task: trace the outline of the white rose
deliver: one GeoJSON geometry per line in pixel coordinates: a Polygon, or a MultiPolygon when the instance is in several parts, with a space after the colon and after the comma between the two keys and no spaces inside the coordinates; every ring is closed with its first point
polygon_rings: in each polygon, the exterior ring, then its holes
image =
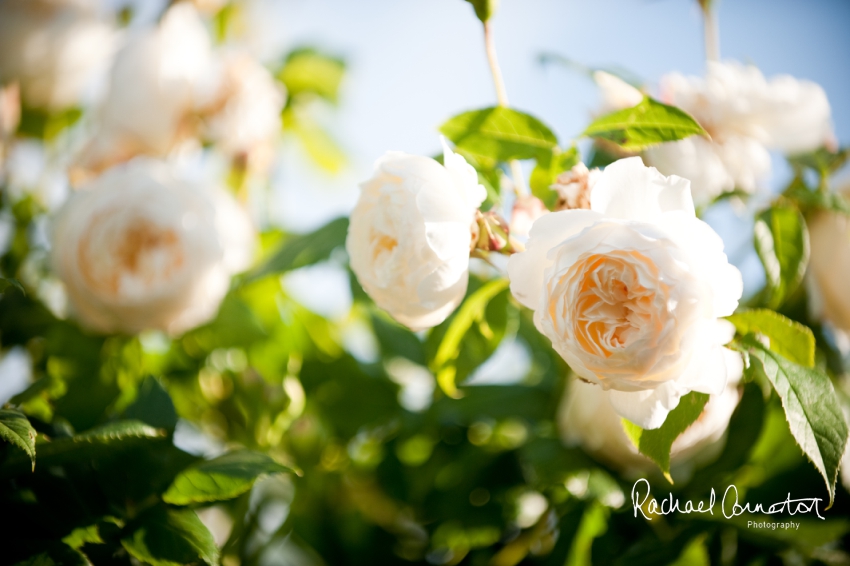
{"type": "Polygon", "coordinates": [[[169,8],[157,27],[139,30],[117,54],[110,74],[108,93],[98,111],[98,131],[83,157],[83,166],[99,169],[140,154],[165,155],[192,125],[188,120],[190,112],[211,101],[217,79],[211,41],[201,19],[191,3],[181,2],[169,8]]]}
{"type": "Polygon", "coordinates": [[[767,80],[757,68],[733,62],[709,62],[705,78],[687,77],[677,74],[666,75],[661,82],[661,95],[664,100],[690,113],[710,134],[711,140],[694,137],[649,148],[645,154],[648,162],[666,174],[675,174],[691,179],[695,200],[702,205],[723,193],[736,189],[753,192],[770,172],[769,149],[795,153],[813,150],[833,141],[830,107],[823,89],[814,83],[783,75],[767,80]]]}
{"type": "Polygon", "coordinates": [[[59,213],[54,226],[52,258],[55,270],[65,284],[74,312],[84,325],[98,331],[135,333],[147,329],[160,329],[176,334],[209,320],[215,313],[228,288],[231,275],[246,268],[250,262],[254,238],[250,220],[229,194],[177,180],[164,164],[150,160],[137,160],[108,171],[73,196],[59,213]]]}
{"type": "Polygon", "coordinates": [[[527,250],[511,257],[507,265],[513,295],[522,303],[535,311],[534,322],[576,374],[611,391],[610,398],[617,412],[645,429],[658,428],[683,395],[693,390],[717,395],[740,366],[739,355],[723,347],[735,334],[731,324],[718,318],[733,314],[743,291],[740,271],[728,263],[720,237],[695,215],[687,179],[666,177],[643,165],[639,157],[614,162],[606,168],[592,188],[590,210],[577,209],[551,213],[538,219],[531,230],[527,250]]]}
{"type": "Polygon", "coordinates": [[[235,53],[226,56],[223,65],[223,84],[220,90],[220,106],[211,116],[208,122],[208,135],[226,154],[233,155],[249,153],[256,149],[269,148],[281,131],[281,113],[285,100],[284,90],[265,67],[248,55],[235,53]]]}
{"type": "Polygon", "coordinates": [[[476,171],[460,156],[452,152],[444,143],[444,166],[430,158],[390,151],[377,161],[373,177],[361,185],[361,195],[351,215],[346,245],[352,268],[362,286],[378,305],[400,322],[415,330],[435,326],[444,320],[461,302],[467,290],[471,232],[476,210],[486,197],[486,190],[478,183],[476,171]]]}
{"type": "MultiPolygon", "coordinates": [[[[562,440],[568,445],[580,445],[589,453],[608,464],[628,472],[644,472],[655,468],[655,464],[648,458],[640,454],[623,429],[621,418],[610,402],[610,394],[597,385],[586,383],[578,379],[571,379],[562,401],[558,413],[558,422],[562,440]]],[[[737,387],[738,379],[730,379],[727,385],[719,395],[712,395],[699,418],[676,439],[671,448],[671,465],[675,468],[681,468],[689,464],[709,461],[719,453],[731,417],[741,397],[737,387]]]]}
{"type": "Polygon", "coordinates": [[[597,71],[593,73],[593,78],[599,88],[602,95],[602,104],[598,112],[604,115],[615,111],[633,107],[640,103],[644,99],[644,94],[639,90],[618,77],[609,73],[602,71],[597,71]]]}
{"type": "MultiPolygon", "coordinates": [[[[850,333],[850,292],[847,282],[850,277],[850,217],[841,213],[821,211],[813,215],[808,222],[810,241],[810,258],[806,281],[809,294],[810,309],[815,317],[827,321],[843,332],[850,333]]],[[[850,185],[843,190],[845,197],[850,198],[850,185]]]]}
{"type": "Polygon", "coordinates": [[[23,98],[29,106],[51,109],[60,109],[79,104],[86,93],[86,89],[94,83],[99,71],[104,72],[111,57],[116,34],[114,30],[97,16],[92,3],[81,0],[5,0],[0,3],[0,83],[19,81],[23,98]]]}

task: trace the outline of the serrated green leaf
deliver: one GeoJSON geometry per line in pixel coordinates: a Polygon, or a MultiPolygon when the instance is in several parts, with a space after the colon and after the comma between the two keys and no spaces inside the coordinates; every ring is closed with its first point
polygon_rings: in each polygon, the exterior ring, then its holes
{"type": "Polygon", "coordinates": [[[1,439],[15,446],[24,452],[31,462],[32,469],[35,469],[36,451],[36,432],[24,414],[15,410],[0,410],[0,439],[1,439]]]}
{"type": "Polygon", "coordinates": [[[286,87],[291,99],[303,94],[313,94],[334,103],[337,101],[341,82],[344,76],[346,65],[342,59],[322,53],[312,48],[301,48],[291,52],[277,76],[286,87]]]}
{"type": "Polygon", "coordinates": [[[767,306],[776,310],[797,289],[805,273],[810,253],[808,232],[805,220],[798,209],[788,206],[774,206],[757,215],[754,228],[754,242],[757,253],[764,267],[767,281],[767,306]]]}
{"type": "Polygon", "coordinates": [[[529,185],[534,196],[540,199],[551,210],[558,198],[557,192],[550,188],[555,182],[558,175],[569,170],[579,162],[578,149],[575,146],[565,151],[561,152],[556,149],[551,155],[538,159],[529,179],[529,185]]]}
{"type": "Polygon", "coordinates": [[[273,273],[280,273],[314,264],[328,258],[333,250],[345,244],[348,227],[348,218],[337,218],[313,232],[288,238],[276,252],[261,265],[247,274],[244,279],[246,283],[273,273]]]}
{"type": "MultiPolygon", "coordinates": [[[[137,421],[117,421],[91,430],[73,437],[41,442],[37,444],[39,462],[46,467],[62,465],[72,461],[76,462],[112,453],[119,447],[126,445],[133,445],[140,442],[157,441],[165,437],[165,432],[137,421]]],[[[0,465],[0,477],[9,477],[21,472],[24,465],[30,462],[13,454],[0,465]]]]}
{"type": "Polygon", "coordinates": [[[247,450],[241,450],[226,454],[212,460],[200,463],[181,472],[163,495],[163,499],[167,504],[182,505],[232,499],[250,489],[256,480],[262,475],[292,472],[293,470],[276,462],[265,454],[247,450]]]}
{"type": "Polygon", "coordinates": [[[640,452],[655,462],[662,471],[667,479],[672,483],[670,475],[670,450],[676,438],[698,419],[709,399],[709,395],[697,392],[691,392],[681,398],[677,407],[670,412],[662,426],[653,430],[645,430],[625,419],[622,420],[624,429],[629,437],[640,452]]]}
{"type": "Polygon", "coordinates": [[[194,511],[187,509],[167,509],[163,507],[154,507],[142,515],[132,525],[128,525],[129,533],[121,538],[121,543],[131,556],[153,566],[177,566],[202,561],[210,565],[218,564],[219,555],[213,537],[194,511]]]}
{"type": "Polygon", "coordinates": [[[796,364],[768,349],[750,334],[742,339],[742,344],[749,350],[751,363],[758,362],[779,396],[792,434],[800,447],[824,478],[829,494],[829,507],[834,500],[836,480],[840,463],[848,439],[848,428],[832,383],[828,376],[821,371],[796,364]]]}
{"type": "Polygon", "coordinates": [[[498,8],[499,0],[465,0],[472,5],[479,20],[485,23],[493,16],[498,8]]]}
{"type": "Polygon", "coordinates": [[[814,367],[816,345],[814,335],[809,328],[774,311],[766,309],[743,310],[726,318],[734,324],[738,333],[742,336],[749,334],[761,334],[769,339],[769,349],[795,363],[808,367],[814,367]]]}
{"type": "Polygon", "coordinates": [[[646,96],[643,101],[634,107],[617,111],[594,120],[582,134],[584,136],[604,139],[615,143],[627,151],[639,151],[656,144],[684,139],[693,135],[709,136],[695,119],[685,112],[675,107],[664,104],[646,96]]]}
{"type": "Polygon", "coordinates": [[[437,378],[437,382],[447,396],[458,399],[461,395],[458,390],[456,381],[457,371],[456,361],[460,352],[461,342],[474,323],[483,321],[485,314],[485,310],[492,299],[508,288],[510,282],[506,279],[495,279],[486,283],[468,297],[450,321],[441,341],[431,364],[431,368],[437,378]]]}
{"type": "Polygon", "coordinates": [[[516,159],[547,158],[557,145],[557,139],[550,129],[539,120],[527,114],[506,107],[492,107],[462,113],[450,119],[440,127],[440,131],[458,147],[481,159],[505,162],[516,159]]]}

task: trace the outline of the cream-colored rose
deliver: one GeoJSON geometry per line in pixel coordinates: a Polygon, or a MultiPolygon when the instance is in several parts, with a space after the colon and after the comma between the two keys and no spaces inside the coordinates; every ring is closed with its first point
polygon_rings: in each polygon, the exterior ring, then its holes
{"type": "MultiPolygon", "coordinates": [[[[809,297],[810,310],[815,317],[827,321],[836,328],[846,333],[850,333],[850,288],[847,283],[850,276],[850,217],[836,212],[819,211],[809,219],[808,226],[810,241],[810,258],[806,281],[809,297]]],[[[850,184],[841,192],[850,200],[850,184]]]]}
{"type": "Polygon", "coordinates": [[[99,73],[105,71],[113,52],[116,34],[112,27],[97,17],[93,3],[82,0],[5,0],[0,3],[0,83],[19,81],[23,99],[29,106],[50,109],[61,109],[79,104],[99,73]]]}
{"type": "Polygon", "coordinates": [[[687,179],[663,176],[636,157],[620,160],[606,167],[591,191],[591,210],[567,210],[547,214],[534,223],[526,251],[510,257],[508,268],[512,293],[523,304],[533,310],[536,327],[551,340],[555,349],[578,375],[611,391],[609,397],[617,412],[645,429],[658,428],[683,395],[691,391],[719,394],[732,374],[740,370],[739,355],[723,347],[735,334],[731,324],[719,319],[734,312],[742,293],[741,273],[727,261],[721,238],[707,225],[696,217],[687,179]]]}
{"type": "Polygon", "coordinates": [[[813,150],[833,140],[830,107],[823,89],[817,84],[782,75],[767,80],[757,68],[733,62],[709,62],[705,78],[689,77],[673,74],[662,77],[660,94],[664,100],[690,113],[710,133],[711,141],[698,136],[653,147],[644,152],[647,162],[666,174],[675,174],[691,180],[694,199],[698,204],[706,204],[719,195],[737,189],[753,193],[771,171],[769,149],[795,153],[813,150]]]}
{"type": "MultiPolygon", "coordinates": [[[[562,440],[569,445],[580,445],[589,453],[600,460],[627,473],[644,472],[657,467],[650,459],[640,454],[624,431],[621,418],[610,402],[610,394],[597,385],[587,383],[577,379],[571,379],[560,406],[558,414],[558,422],[562,440]]],[[[738,379],[731,379],[719,395],[712,395],[699,418],[675,440],[671,448],[671,465],[676,468],[689,464],[709,461],[719,453],[732,414],[741,397],[737,387],[738,379]]]]}
{"type": "Polygon", "coordinates": [[[557,177],[555,182],[550,188],[558,193],[558,200],[555,210],[582,209],[590,209],[590,195],[593,187],[598,179],[601,172],[597,169],[589,170],[584,163],[580,162],[569,171],[562,173],[557,177]]]}
{"type": "Polygon", "coordinates": [[[176,334],[209,320],[215,313],[228,288],[231,275],[246,268],[250,263],[255,235],[248,216],[226,192],[177,180],[165,164],[145,159],[114,167],[75,194],[59,213],[54,224],[52,257],[54,269],[65,285],[75,314],[82,324],[97,331],[134,333],[148,329],[159,329],[176,334]]]}
{"type": "Polygon", "coordinates": [[[97,130],[82,158],[82,167],[98,170],[141,154],[160,156],[171,150],[177,142],[193,133],[192,113],[211,101],[217,80],[211,42],[203,23],[192,4],[182,1],[168,9],[158,26],[137,31],[117,54],[110,73],[108,93],[98,110],[97,130]]]}
{"type": "Polygon", "coordinates": [[[467,289],[471,233],[475,212],[486,197],[486,190],[479,184],[475,170],[461,157],[444,145],[444,166],[430,158],[390,151],[377,161],[373,177],[361,185],[361,195],[351,215],[346,245],[352,269],[363,287],[376,303],[401,323],[415,330],[431,327],[443,321],[462,301],[467,289]]]}

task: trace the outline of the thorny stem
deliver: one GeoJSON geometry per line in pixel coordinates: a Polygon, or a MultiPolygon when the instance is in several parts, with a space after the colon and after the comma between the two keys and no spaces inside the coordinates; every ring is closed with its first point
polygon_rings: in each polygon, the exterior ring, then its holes
{"type": "MultiPolygon", "coordinates": [[[[491,22],[489,20],[483,23],[484,29],[485,48],[495,88],[498,104],[499,106],[508,107],[509,103],[502,73],[499,65],[495,47],[491,22]]],[[[511,160],[509,163],[514,189],[518,196],[528,194],[529,191],[526,185],[521,166],[517,160],[511,160]]]]}

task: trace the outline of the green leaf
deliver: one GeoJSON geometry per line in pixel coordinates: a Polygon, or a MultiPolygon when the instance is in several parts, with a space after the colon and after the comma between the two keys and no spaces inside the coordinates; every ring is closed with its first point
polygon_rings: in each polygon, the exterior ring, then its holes
{"type": "Polygon", "coordinates": [[[537,119],[527,114],[504,107],[492,107],[484,109],[465,112],[450,119],[440,127],[440,131],[459,148],[485,161],[490,160],[505,162],[516,159],[547,158],[557,145],[557,139],[550,129],[537,119]]]}
{"type": "Polygon", "coordinates": [[[810,253],[808,233],[804,217],[796,208],[788,206],[774,206],[761,213],[756,217],[754,229],[755,248],[764,267],[767,281],[766,296],[768,308],[776,309],[797,289],[805,273],[810,253]]]}
{"type": "Polygon", "coordinates": [[[472,5],[479,20],[485,23],[494,15],[498,8],[499,0],[465,0],[472,5]]]}
{"type": "Polygon", "coordinates": [[[462,340],[473,325],[484,320],[486,307],[493,298],[508,288],[510,282],[506,279],[495,279],[486,283],[468,297],[450,321],[432,362],[431,367],[437,378],[437,382],[446,395],[453,398],[459,398],[462,394],[458,391],[456,382],[457,370],[456,361],[460,352],[462,340]]]}
{"type": "MultiPolygon", "coordinates": [[[[39,462],[46,467],[60,466],[70,462],[79,462],[83,460],[113,454],[118,448],[151,441],[159,441],[165,437],[165,432],[137,421],[117,421],[69,438],[63,438],[52,441],[39,442],[37,446],[39,462]]],[[[29,461],[13,454],[0,465],[0,477],[8,477],[20,473],[25,463],[29,465],[29,461]]]]}
{"type": "Polygon", "coordinates": [[[529,184],[533,195],[543,201],[550,210],[557,201],[558,194],[550,188],[555,182],[557,177],[562,173],[569,170],[579,162],[578,150],[575,146],[563,152],[556,150],[549,155],[538,159],[529,179],[529,184]]]}
{"type": "Polygon", "coordinates": [[[768,349],[751,335],[743,338],[742,343],[749,349],[751,364],[754,360],[760,363],[765,374],[773,385],[781,401],[793,437],[824,478],[829,494],[830,508],[834,499],[836,481],[840,462],[847,442],[848,430],[840,405],[831,381],[827,375],[821,371],[796,364],[768,349]]]}
{"type": "Polygon", "coordinates": [[[219,556],[212,535],[200,520],[194,511],[187,509],[167,509],[163,507],[155,507],[145,513],[132,525],[128,526],[129,533],[121,539],[122,546],[136,559],[154,566],[177,566],[202,561],[210,565],[217,564],[219,556]]]}
{"type": "Polygon", "coordinates": [[[0,410],[0,439],[1,439],[15,446],[24,452],[30,460],[33,471],[35,467],[36,449],[35,443],[36,437],[36,432],[24,414],[15,410],[0,410]]]}
{"type": "Polygon", "coordinates": [[[296,97],[303,94],[312,94],[334,103],[338,100],[339,89],[345,72],[346,65],[342,59],[324,54],[312,48],[301,48],[293,51],[288,55],[283,67],[277,75],[286,87],[290,97],[296,97]]]}
{"type": "Polygon", "coordinates": [[[826,191],[812,190],[801,183],[795,183],[784,192],[784,196],[792,200],[804,209],[812,208],[836,212],[850,216],[850,204],[847,200],[841,193],[826,191]]]}
{"type": "Polygon", "coordinates": [[[79,527],[75,529],[69,534],[62,539],[62,542],[74,549],[78,549],[87,544],[103,544],[104,541],[100,535],[98,526],[97,524],[93,524],[86,527],[79,527]]]}
{"type": "Polygon", "coordinates": [[[280,273],[314,264],[327,259],[333,250],[340,246],[344,246],[348,228],[348,218],[337,218],[311,233],[288,238],[276,252],[262,264],[245,276],[244,282],[249,282],[273,273],[280,273]]]}
{"type": "Polygon", "coordinates": [[[606,532],[608,527],[607,522],[609,510],[598,502],[592,502],[582,516],[581,522],[569,552],[565,566],[589,566],[593,563],[591,553],[593,540],[606,532]]]}
{"type": "Polygon", "coordinates": [[[698,419],[709,399],[709,395],[697,392],[691,392],[681,398],[677,407],[670,412],[662,426],[653,430],[644,430],[627,420],[623,419],[623,426],[627,434],[639,451],[657,464],[664,474],[665,478],[672,483],[670,475],[670,451],[673,443],[679,435],[698,419]]]}
{"type": "Polygon", "coordinates": [[[769,339],[769,349],[774,352],[795,363],[808,367],[814,367],[815,357],[815,337],[809,328],[774,311],[766,309],[743,310],[726,318],[734,324],[738,333],[742,336],[749,334],[761,334],[769,339]]]}
{"type": "Polygon", "coordinates": [[[835,152],[822,147],[814,151],[802,154],[793,155],[788,157],[788,162],[797,170],[808,169],[812,169],[823,177],[827,177],[842,167],[850,158],[850,148],[843,148],[835,152]]]}
{"type": "Polygon", "coordinates": [[[324,170],[332,174],[338,173],[347,165],[347,157],[331,134],[309,114],[305,112],[294,109],[290,111],[286,111],[284,117],[284,127],[293,131],[301,143],[304,149],[315,164],[324,170]]]}
{"type": "Polygon", "coordinates": [[[26,295],[25,290],[22,285],[19,281],[13,278],[0,277],[0,293],[3,293],[11,287],[19,290],[22,294],[26,295]]]}
{"type": "Polygon", "coordinates": [[[257,479],[262,475],[292,472],[293,470],[276,462],[265,454],[247,450],[241,450],[228,453],[212,460],[206,461],[186,469],[179,474],[163,496],[164,502],[176,505],[183,505],[231,499],[249,490],[257,479]]]}
{"type": "Polygon", "coordinates": [[[687,113],[675,107],[666,105],[646,96],[643,101],[634,107],[617,111],[594,120],[582,135],[595,138],[601,138],[615,143],[625,150],[636,152],[659,143],[681,140],[693,135],[708,136],[707,132],[687,113]]]}
{"type": "Polygon", "coordinates": [[[172,399],[157,379],[147,376],[139,386],[136,399],[126,410],[124,415],[127,419],[140,421],[155,427],[173,431],[177,423],[178,417],[172,399]]]}

